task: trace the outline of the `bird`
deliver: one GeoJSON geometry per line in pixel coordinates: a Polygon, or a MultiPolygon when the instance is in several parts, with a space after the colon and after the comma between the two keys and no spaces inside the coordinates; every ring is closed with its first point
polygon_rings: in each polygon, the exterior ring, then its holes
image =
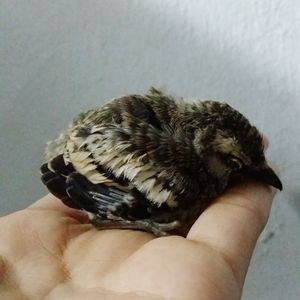
{"type": "Polygon", "coordinates": [[[129,229],[149,232],[157,236],[178,235],[185,236],[195,221],[217,196],[221,195],[235,177],[250,177],[282,190],[282,183],[274,171],[268,164],[265,155],[265,148],[262,134],[245,116],[226,103],[212,100],[194,101],[174,97],[152,87],[147,93],[127,95],[115,98],[103,105],[79,114],[57,138],[47,144],[44,162],[41,167],[41,179],[51,193],[69,207],[84,211],[88,214],[91,223],[98,229],[129,229]]]}

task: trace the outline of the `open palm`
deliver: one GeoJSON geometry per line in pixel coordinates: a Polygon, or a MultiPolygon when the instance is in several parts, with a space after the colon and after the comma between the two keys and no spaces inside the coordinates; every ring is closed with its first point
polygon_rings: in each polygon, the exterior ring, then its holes
{"type": "Polygon", "coordinates": [[[27,208],[0,219],[0,299],[174,299],[239,299],[250,258],[257,239],[267,221],[273,193],[271,189],[258,183],[242,183],[231,188],[202,214],[192,228],[186,238],[175,236],[156,238],[150,233],[128,230],[97,230],[87,222],[86,216],[80,212],[65,206],[55,197],[48,195],[27,208]]]}

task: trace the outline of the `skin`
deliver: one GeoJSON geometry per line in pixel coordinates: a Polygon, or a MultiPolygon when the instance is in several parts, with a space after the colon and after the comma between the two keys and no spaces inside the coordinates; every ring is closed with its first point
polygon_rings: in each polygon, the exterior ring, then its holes
{"type": "Polygon", "coordinates": [[[256,242],[268,219],[274,190],[257,182],[243,182],[235,185],[213,203],[199,218],[191,229],[186,238],[175,236],[156,238],[150,233],[128,230],[97,230],[87,222],[86,216],[80,212],[65,206],[52,195],[48,195],[25,209],[4,217],[0,218],[0,299],[170,299],[240,299],[242,289],[250,259],[256,242]]]}

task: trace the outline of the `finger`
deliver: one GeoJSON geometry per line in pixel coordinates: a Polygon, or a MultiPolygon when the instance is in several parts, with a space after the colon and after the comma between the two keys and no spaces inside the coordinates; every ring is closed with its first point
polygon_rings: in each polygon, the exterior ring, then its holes
{"type": "Polygon", "coordinates": [[[87,214],[79,210],[71,208],[63,204],[63,202],[51,194],[48,194],[28,207],[30,209],[46,209],[48,210],[61,212],[77,220],[81,223],[85,223],[89,220],[87,214]]]}
{"type": "Polygon", "coordinates": [[[274,193],[274,189],[257,182],[244,182],[227,190],[227,192],[213,203],[208,209],[203,212],[191,229],[186,239],[204,243],[222,255],[231,268],[239,283],[242,285],[254,247],[259,236],[267,222],[274,193]]]}

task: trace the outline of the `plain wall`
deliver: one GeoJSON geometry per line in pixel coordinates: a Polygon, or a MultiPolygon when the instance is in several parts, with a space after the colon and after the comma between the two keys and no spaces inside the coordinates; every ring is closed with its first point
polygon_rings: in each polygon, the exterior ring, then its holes
{"type": "Polygon", "coordinates": [[[271,142],[268,157],[279,165],[285,190],[276,196],[269,223],[257,246],[247,279],[243,299],[300,299],[300,259],[299,218],[300,206],[299,197],[300,101],[300,2],[295,0],[236,1],[232,0],[196,0],[90,1],[39,1],[30,0],[24,1],[8,0],[0,3],[0,145],[1,149],[0,166],[0,211],[2,215],[24,207],[46,193],[39,179],[39,167],[46,141],[55,137],[78,112],[100,104],[113,97],[128,93],[143,93],[152,85],[163,88],[174,95],[191,97],[221,99],[227,101],[242,112],[268,136],[271,142]]]}

